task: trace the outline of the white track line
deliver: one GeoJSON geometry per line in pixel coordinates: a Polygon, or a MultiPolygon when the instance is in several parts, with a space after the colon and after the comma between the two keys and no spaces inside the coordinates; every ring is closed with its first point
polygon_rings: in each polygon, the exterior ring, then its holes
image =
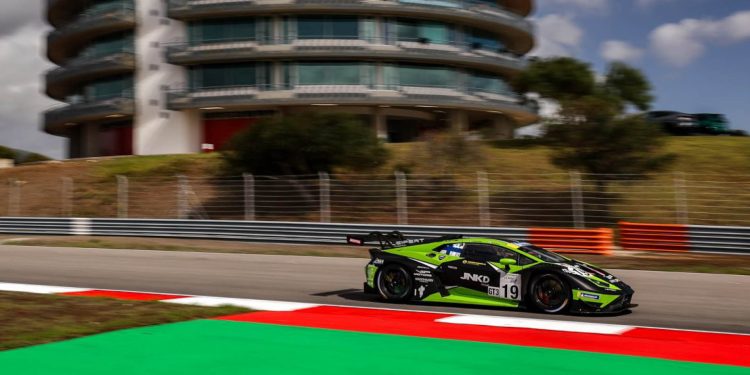
{"type": "Polygon", "coordinates": [[[0,291],[32,293],[41,294],[53,294],[64,293],[79,292],[89,290],[88,288],[79,288],[55,286],[35,285],[27,284],[5,283],[0,283],[0,291]]]}
{"type": "Polygon", "coordinates": [[[634,328],[632,326],[608,324],[567,321],[535,319],[495,316],[471,315],[457,315],[439,319],[435,322],[454,324],[475,325],[510,328],[520,328],[568,332],[586,333],[612,335],[620,335],[634,328]]]}
{"type": "Polygon", "coordinates": [[[290,302],[249,299],[200,296],[165,300],[161,302],[180,304],[215,307],[228,305],[247,308],[255,310],[272,311],[292,311],[321,306],[317,304],[290,302]]]}

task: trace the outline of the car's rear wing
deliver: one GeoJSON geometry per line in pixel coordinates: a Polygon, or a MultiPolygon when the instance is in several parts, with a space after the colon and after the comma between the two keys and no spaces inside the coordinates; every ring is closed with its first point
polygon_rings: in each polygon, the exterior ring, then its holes
{"type": "Polygon", "coordinates": [[[399,231],[386,232],[388,233],[378,232],[374,232],[364,235],[347,235],[346,239],[348,244],[363,246],[369,243],[371,244],[377,242],[381,249],[393,248],[419,244],[425,243],[442,241],[461,238],[464,236],[458,235],[448,235],[435,238],[422,238],[408,239],[399,231]]]}

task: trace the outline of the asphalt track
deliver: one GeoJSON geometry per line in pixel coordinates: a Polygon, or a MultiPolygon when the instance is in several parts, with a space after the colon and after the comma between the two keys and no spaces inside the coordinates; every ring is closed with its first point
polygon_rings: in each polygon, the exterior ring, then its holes
{"type": "MultiPolygon", "coordinates": [[[[263,299],[343,305],[489,315],[518,316],[549,319],[550,316],[522,311],[429,304],[392,304],[381,302],[361,292],[365,259],[181,252],[5,246],[0,246],[0,282],[7,282],[199,295],[263,299]]],[[[614,316],[555,316],[553,319],[685,329],[721,331],[750,334],[750,276],[621,270],[612,271],[635,289],[634,303],[641,304],[631,313],[614,316]]]]}

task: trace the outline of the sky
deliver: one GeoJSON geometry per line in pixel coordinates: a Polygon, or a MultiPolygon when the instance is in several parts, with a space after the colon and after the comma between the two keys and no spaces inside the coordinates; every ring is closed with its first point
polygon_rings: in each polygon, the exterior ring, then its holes
{"type": "MultiPolygon", "coordinates": [[[[624,61],[644,71],[653,85],[656,98],[653,109],[674,110],[692,113],[706,112],[726,114],[735,129],[750,130],[750,0],[536,0],[536,8],[531,18],[536,26],[537,45],[532,54],[538,56],[572,56],[591,63],[596,72],[603,73],[610,61],[624,61]]],[[[0,121],[0,145],[38,152],[57,158],[64,157],[65,139],[41,132],[41,112],[59,104],[43,95],[43,73],[54,66],[44,57],[44,39],[50,27],[44,23],[44,0],[0,0],[0,121]]]]}

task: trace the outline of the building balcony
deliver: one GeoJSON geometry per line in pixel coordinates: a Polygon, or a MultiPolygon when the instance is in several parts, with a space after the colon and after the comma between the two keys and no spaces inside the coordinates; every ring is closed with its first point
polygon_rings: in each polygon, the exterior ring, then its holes
{"type": "Polygon", "coordinates": [[[134,29],[136,25],[136,19],[134,7],[131,3],[117,7],[95,12],[88,12],[80,15],[74,22],[52,32],[47,37],[47,53],[49,60],[59,65],[63,65],[77,54],[87,43],[96,38],[109,33],[134,29]]]}
{"type": "Polygon", "coordinates": [[[85,7],[87,3],[85,0],[47,0],[46,14],[49,24],[56,28],[62,27],[75,20],[77,14],[81,12],[85,7]]]}
{"type": "Polygon", "coordinates": [[[134,53],[130,50],[126,50],[104,56],[92,57],[80,57],[69,61],[64,67],[60,67],[50,70],[46,74],[46,91],[47,95],[55,99],[62,100],[74,91],[80,83],[104,77],[118,75],[135,71],[136,61],[134,53]]]}
{"type": "Polygon", "coordinates": [[[70,103],[53,108],[44,113],[44,130],[50,134],[61,135],[67,134],[67,129],[86,122],[99,122],[121,120],[132,118],[135,112],[135,104],[133,98],[132,92],[125,92],[117,97],[106,98],[90,100],[83,100],[79,102],[70,103]]]}
{"type": "Polygon", "coordinates": [[[458,87],[435,87],[388,85],[378,86],[356,85],[317,85],[292,87],[281,85],[256,85],[250,86],[177,90],[172,90],[167,93],[167,99],[170,109],[177,110],[191,109],[212,110],[243,110],[264,109],[287,106],[360,106],[412,108],[456,109],[507,114],[520,124],[528,124],[538,121],[536,103],[528,102],[513,93],[494,92],[458,87]]]}
{"type": "Polygon", "coordinates": [[[210,17],[228,17],[288,14],[359,14],[427,19],[469,25],[476,28],[492,31],[505,36],[508,49],[523,55],[533,48],[534,42],[531,23],[523,17],[500,6],[484,2],[468,0],[169,0],[169,17],[182,20],[199,19],[210,17]]]}
{"type": "Polygon", "coordinates": [[[504,7],[510,11],[515,13],[521,16],[525,17],[530,15],[534,8],[532,0],[499,0],[498,2],[504,7]]]}
{"type": "Polygon", "coordinates": [[[300,60],[324,60],[392,61],[437,64],[466,67],[506,75],[516,74],[526,67],[526,62],[523,58],[503,50],[488,50],[477,44],[432,44],[427,41],[387,41],[383,39],[373,38],[369,39],[313,39],[287,40],[243,41],[213,42],[194,45],[186,43],[171,44],[167,46],[167,59],[170,64],[188,65],[223,62],[247,61],[300,60]]]}

